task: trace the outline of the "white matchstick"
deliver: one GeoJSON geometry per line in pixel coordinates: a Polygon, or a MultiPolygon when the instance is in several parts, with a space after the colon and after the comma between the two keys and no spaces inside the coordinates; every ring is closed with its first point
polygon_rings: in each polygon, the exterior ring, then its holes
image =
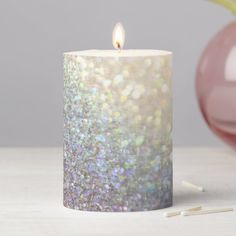
{"type": "Polygon", "coordinates": [[[218,209],[204,210],[192,212],[194,211],[191,212],[189,211],[182,211],[181,214],[183,216],[189,216],[198,215],[209,214],[216,213],[227,212],[235,210],[232,208],[220,208],[222,209],[218,209]]]}
{"type": "MultiPolygon", "coordinates": [[[[183,211],[179,210],[179,211],[168,212],[164,212],[163,214],[165,217],[169,217],[176,216],[181,214],[182,211],[183,213],[183,211]]],[[[185,208],[184,212],[189,212],[199,211],[203,208],[200,206],[196,206],[198,207],[194,207],[186,209],[185,208]]]]}
{"type": "Polygon", "coordinates": [[[204,192],[205,191],[203,187],[202,186],[198,186],[187,181],[183,180],[182,183],[183,185],[189,188],[193,188],[192,189],[200,191],[200,192],[204,192]]]}

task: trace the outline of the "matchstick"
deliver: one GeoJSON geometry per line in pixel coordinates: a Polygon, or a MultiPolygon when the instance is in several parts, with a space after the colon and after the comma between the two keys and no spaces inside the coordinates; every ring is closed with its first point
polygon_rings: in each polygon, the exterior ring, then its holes
{"type": "Polygon", "coordinates": [[[235,210],[232,208],[222,208],[220,209],[215,209],[207,210],[195,211],[189,212],[191,211],[182,211],[181,214],[183,216],[189,216],[198,215],[209,214],[216,213],[227,212],[235,210]]]}
{"type": "MultiPolygon", "coordinates": [[[[169,217],[176,216],[181,214],[182,211],[183,213],[183,211],[179,210],[179,211],[168,212],[164,212],[164,214],[162,214],[166,217],[169,217]]],[[[202,208],[201,206],[196,206],[198,207],[192,207],[184,210],[185,213],[185,211],[188,212],[200,211],[202,208]]]]}
{"type": "Polygon", "coordinates": [[[176,216],[181,214],[181,211],[175,211],[171,212],[165,212],[162,214],[166,217],[171,217],[176,216]]]}
{"type": "Polygon", "coordinates": [[[205,191],[203,187],[202,186],[198,186],[189,182],[184,180],[183,182],[182,180],[182,184],[187,187],[190,188],[194,189],[195,190],[199,190],[197,191],[204,192],[205,191]]]}

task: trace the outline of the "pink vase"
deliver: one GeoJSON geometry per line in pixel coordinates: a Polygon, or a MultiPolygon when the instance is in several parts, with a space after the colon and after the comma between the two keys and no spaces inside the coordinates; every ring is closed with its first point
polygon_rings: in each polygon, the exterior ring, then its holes
{"type": "Polygon", "coordinates": [[[205,119],[210,128],[224,141],[232,146],[236,149],[236,22],[232,22],[217,34],[209,43],[202,55],[197,69],[196,82],[196,90],[200,108],[205,119]]]}

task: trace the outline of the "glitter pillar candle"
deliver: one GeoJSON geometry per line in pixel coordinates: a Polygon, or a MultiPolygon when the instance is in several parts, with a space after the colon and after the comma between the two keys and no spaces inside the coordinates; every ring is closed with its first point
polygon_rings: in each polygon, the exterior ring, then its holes
{"type": "Polygon", "coordinates": [[[87,51],[64,53],[64,205],[69,208],[92,211],[139,211],[161,209],[172,205],[172,140],[171,136],[172,128],[172,104],[171,81],[171,67],[172,53],[167,51],[146,50],[101,51],[89,50],[87,51]]]}
{"type": "Polygon", "coordinates": [[[123,26],[119,23],[115,27],[113,33],[113,45],[117,50],[93,50],[65,53],[64,58],[64,197],[64,205],[69,208],[81,210],[96,211],[141,211],[158,209],[170,206],[172,202],[172,141],[171,137],[172,125],[171,65],[172,53],[167,51],[147,50],[120,50],[124,44],[125,34],[123,26]]]}

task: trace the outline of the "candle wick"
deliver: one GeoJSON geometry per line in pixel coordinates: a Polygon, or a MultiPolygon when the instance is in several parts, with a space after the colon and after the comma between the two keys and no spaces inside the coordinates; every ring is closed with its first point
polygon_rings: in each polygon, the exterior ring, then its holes
{"type": "Polygon", "coordinates": [[[117,48],[120,49],[121,47],[120,43],[118,42],[116,42],[117,48]]]}
{"type": "Polygon", "coordinates": [[[117,48],[120,53],[121,51],[121,46],[119,42],[116,42],[117,48]]]}

